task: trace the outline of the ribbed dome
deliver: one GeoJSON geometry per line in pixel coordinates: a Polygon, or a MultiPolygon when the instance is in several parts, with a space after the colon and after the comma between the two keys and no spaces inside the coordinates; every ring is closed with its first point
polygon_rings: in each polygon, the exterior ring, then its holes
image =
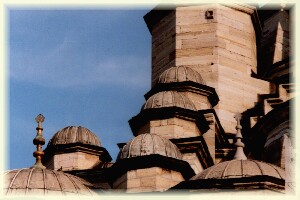
{"type": "Polygon", "coordinates": [[[143,104],[142,110],[147,109],[155,108],[172,107],[179,107],[191,110],[196,110],[195,106],[190,100],[190,99],[183,94],[179,92],[175,91],[163,91],[153,95],[148,99],[144,105],[143,104]]]}
{"type": "Polygon", "coordinates": [[[225,161],[208,168],[200,173],[191,178],[191,180],[208,179],[224,179],[237,178],[266,175],[280,179],[285,179],[285,174],[284,170],[278,167],[271,164],[265,163],[260,161],[252,160],[233,160],[229,161],[225,161]]]}
{"type": "Polygon", "coordinates": [[[182,155],[176,145],[174,145],[171,141],[160,136],[155,134],[145,133],[147,134],[142,134],[134,138],[127,143],[122,149],[118,157],[118,159],[122,159],[127,158],[143,156],[155,154],[158,154],[163,156],[170,157],[178,159],[182,159],[182,155]]]}
{"type": "Polygon", "coordinates": [[[69,126],[60,130],[56,133],[54,135],[50,141],[49,140],[48,146],[53,145],[63,144],[78,143],[87,144],[97,146],[101,146],[100,140],[98,138],[95,134],[88,129],[80,126],[69,126]]]}
{"type": "Polygon", "coordinates": [[[4,175],[4,181],[5,179],[4,188],[4,193],[8,195],[92,195],[97,194],[91,190],[92,184],[78,177],[69,174],[54,170],[44,169],[24,168],[26,169],[20,169],[7,171],[4,175]]]}
{"type": "Polygon", "coordinates": [[[172,67],[166,70],[160,75],[158,80],[157,83],[168,83],[177,82],[192,81],[201,84],[205,85],[205,83],[201,75],[196,71],[189,67],[183,66],[179,66],[175,67],[172,67]]]}

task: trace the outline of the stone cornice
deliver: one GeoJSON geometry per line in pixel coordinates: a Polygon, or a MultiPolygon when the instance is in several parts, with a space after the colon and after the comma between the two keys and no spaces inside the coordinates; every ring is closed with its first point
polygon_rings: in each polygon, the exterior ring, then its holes
{"type": "Polygon", "coordinates": [[[156,24],[163,18],[169,14],[170,14],[173,10],[174,12],[176,7],[173,5],[174,6],[164,7],[157,6],[149,12],[144,16],[144,20],[147,26],[150,33],[152,34],[152,30],[155,25],[156,24]]]}
{"type": "Polygon", "coordinates": [[[112,185],[112,184],[116,179],[120,177],[128,171],[132,170],[149,168],[154,167],[159,167],[164,169],[173,170],[181,173],[185,180],[187,180],[191,178],[191,177],[195,175],[194,171],[191,167],[186,161],[180,160],[177,159],[156,154],[152,154],[152,155],[141,156],[137,157],[127,158],[119,160],[111,167],[108,170],[109,183],[112,185]]]}
{"type": "MultiPolygon", "coordinates": [[[[176,7],[190,6],[194,6],[193,4],[191,5],[186,4],[181,4],[175,5],[177,4],[171,4],[173,5],[163,6],[159,5],[154,8],[144,16],[144,19],[151,34],[152,34],[152,29],[154,26],[156,24],[163,18],[172,12],[176,10],[176,7]]],[[[256,7],[250,5],[238,3],[223,3],[219,5],[221,5],[232,8],[239,11],[246,13],[250,15],[258,37],[259,33],[259,36],[262,30],[262,27],[258,14],[256,7]]]]}
{"type": "Polygon", "coordinates": [[[196,111],[186,109],[178,107],[166,107],[162,108],[155,108],[142,110],[138,115],[134,117],[129,120],[129,124],[134,135],[135,136],[137,136],[139,128],[140,128],[146,123],[152,120],[156,120],[167,119],[171,118],[176,117],[186,120],[195,122],[199,129],[201,133],[205,133],[209,128],[208,124],[203,122],[206,122],[204,116],[200,114],[196,111]]]}
{"type": "Polygon", "coordinates": [[[258,41],[259,40],[261,35],[262,29],[262,24],[261,24],[257,10],[258,9],[254,6],[253,6],[246,4],[232,3],[228,3],[230,4],[221,4],[221,5],[232,8],[233,9],[243,12],[250,15],[252,20],[253,25],[256,33],[256,37],[258,41]]]}
{"type": "Polygon", "coordinates": [[[203,168],[205,169],[209,167],[214,165],[214,163],[212,158],[210,155],[208,148],[204,139],[202,136],[197,136],[199,137],[182,138],[176,139],[170,139],[170,141],[176,145],[183,154],[186,153],[196,153],[196,155],[198,158],[203,168]]]}
{"type": "Polygon", "coordinates": [[[96,155],[100,157],[100,159],[104,162],[110,162],[112,159],[107,150],[103,147],[96,146],[78,143],[71,143],[69,144],[58,144],[54,146],[49,146],[44,150],[45,154],[44,158],[43,159],[43,163],[47,162],[51,157],[57,154],[71,153],[74,152],[82,152],[87,153],[92,155],[96,155]]]}

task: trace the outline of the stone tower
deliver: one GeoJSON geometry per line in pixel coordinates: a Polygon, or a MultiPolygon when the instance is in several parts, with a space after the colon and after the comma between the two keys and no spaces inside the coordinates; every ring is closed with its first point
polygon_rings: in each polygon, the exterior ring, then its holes
{"type": "MultiPolygon", "coordinates": [[[[189,163],[196,174],[213,165],[231,158],[235,132],[235,113],[240,112],[243,116],[244,135],[248,144],[253,144],[254,131],[266,126],[261,118],[266,118],[267,124],[271,123],[269,117],[263,117],[278,105],[271,104],[271,97],[282,97],[281,93],[288,93],[288,89],[280,84],[289,82],[286,71],[269,74],[268,68],[275,65],[288,66],[289,50],[287,39],[287,32],[288,26],[286,22],[287,12],[277,13],[270,18],[259,14],[256,8],[250,5],[230,4],[204,4],[189,6],[176,6],[167,10],[157,7],[144,16],[145,21],[152,36],[152,88],[145,96],[146,102],[142,107],[141,112],[129,121],[133,134],[138,137],[146,133],[156,134],[170,140],[178,147],[182,154],[182,160],[189,163]],[[269,45],[270,37],[275,38],[273,48],[269,45]],[[262,56],[275,58],[271,61],[263,60],[262,56]],[[273,26],[276,20],[280,22],[281,27],[273,26]],[[274,36],[274,31],[280,34],[274,36]]],[[[270,137],[276,137],[282,134],[277,131],[281,128],[267,126],[271,129],[267,133],[257,136],[260,141],[259,157],[252,146],[247,149],[247,153],[254,158],[259,158],[282,167],[286,153],[289,144],[288,135],[278,142],[282,149],[274,160],[269,154],[270,150],[278,145],[268,141],[270,137]],[[263,147],[271,143],[275,145],[267,149],[263,147]]],[[[290,125],[284,116],[286,112],[279,112],[283,115],[278,120],[285,128],[290,125]]],[[[287,102],[280,106],[285,109],[293,95],[286,95],[284,99],[278,102],[287,102]]],[[[279,108],[273,110],[274,114],[279,108]]]]}
{"type": "MultiPolygon", "coordinates": [[[[256,8],[248,5],[232,5],[206,4],[208,5],[190,6],[182,6],[167,10],[154,9],[144,17],[152,36],[152,86],[156,81],[162,72],[171,67],[185,65],[200,73],[207,85],[211,87],[215,88],[220,100],[217,106],[214,108],[226,133],[233,134],[235,125],[234,118],[234,112],[243,112],[249,109],[254,109],[257,103],[260,95],[270,93],[270,85],[268,82],[255,78],[257,73],[257,39],[261,32],[261,25],[257,13],[256,8]]],[[[255,123],[258,113],[253,113],[251,126],[255,123]]],[[[191,101],[196,101],[192,97],[191,101]]]]}

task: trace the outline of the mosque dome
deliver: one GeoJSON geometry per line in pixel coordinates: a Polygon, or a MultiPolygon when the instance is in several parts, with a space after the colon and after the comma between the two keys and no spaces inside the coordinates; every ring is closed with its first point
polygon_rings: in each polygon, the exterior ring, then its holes
{"type": "Polygon", "coordinates": [[[285,180],[285,171],[282,169],[274,165],[260,161],[254,160],[248,160],[244,153],[243,149],[245,145],[242,141],[242,136],[241,132],[242,126],[240,125],[240,121],[243,116],[239,113],[234,116],[237,122],[236,131],[237,129],[236,137],[236,141],[235,146],[237,147],[235,155],[233,160],[222,162],[215,165],[206,169],[200,173],[191,178],[190,180],[197,180],[210,179],[214,180],[235,179],[237,178],[243,180],[241,179],[252,177],[262,177],[266,176],[282,180],[285,180]]]}
{"type": "Polygon", "coordinates": [[[189,67],[185,66],[175,66],[177,67],[172,67],[166,70],[160,75],[158,80],[157,83],[166,83],[179,82],[190,81],[205,85],[206,84],[201,75],[196,71],[189,67]]]}
{"type": "Polygon", "coordinates": [[[55,133],[53,137],[51,139],[48,144],[48,146],[52,146],[62,144],[78,143],[91,145],[96,146],[101,146],[101,143],[97,136],[91,131],[88,129],[84,127],[78,126],[69,126],[62,129],[55,133]]]}
{"type": "Polygon", "coordinates": [[[208,168],[196,175],[191,178],[187,181],[183,181],[171,189],[187,189],[192,191],[201,190],[206,190],[233,189],[234,191],[241,190],[256,190],[256,191],[261,189],[274,191],[281,192],[285,190],[285,171],[277,166],[263,162],[255,160],[246,160],[237,159],[228,161],[221,162],[208,168]]]}
{"type": "Polygon", "coordinates": [[[182,155],[176,145],[171,142],[171,141],[160,136],[156,134],[155,134],[145,133],[147,134],[142,134],[134,138],[127,143],[122,149],[118,157],[118,159],[120,159],[136,157],[149,155],[156,154],[181,160],[182,159],[182,155]]]}
{"type": "Polygon", "coordinates": [[[285,179],[285,174],[284,170],[274,165],[259,161],[253,160],[230,160],[232,161],[228,161],[222,162],[206,169],[200,173],[191,178],[190,180],[211,179],[222,179],[241,178],[257,176],[268,176],[280,179],[285,179]]]}
{"type": "Polygon", "coordinates": [[[191,178],[191,180],[212,179],[223,179],[242,178],[260,176],[266,176],[273,177],[279,179],[285,179],[285,174],[284,170],[274,165],[259,161],[255,160],[248,160],[244,153],[243,149],[245,145],[242,141],[242,136],[241,132],[242,126],[240,125],[240,121],[242,116],[239,112],[234,116],[237,121],[236,131],[237,129],[236,137],[236,141],[235,146],[237,147],[235,155],[233,160],[222,162],[215,165],[206,169],[200,173],[195,176],[191,178]]]}
{"type": "Polygon", "coordinates": [[[90,183],[78,177],[59,171],[44,169],[29,168],[20,169],[7,171],[4,175],[5,182],[4,185],[4,193],[7,195],[95,195],[96,193],[92,191],[93,185],[90,183]]]}
{"type": "Polygon", "coordinates": [[[176,91],[163,91],[153,95],[149,98],[148,99],[144,105],[143,104],[142,110],[154,108],[173,107],[180,107],[182,108],[196,111],[195,105],[192,103],[188,97],[181,93],[176,91]]]}

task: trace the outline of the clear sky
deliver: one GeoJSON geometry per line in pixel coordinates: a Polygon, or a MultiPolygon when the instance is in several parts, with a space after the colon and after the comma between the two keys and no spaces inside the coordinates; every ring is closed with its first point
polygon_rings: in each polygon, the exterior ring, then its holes
{"type": "Polygon", "coordinates": [[[31,154],[36,150],[32,142],[36,134],[36,126],[35,117],[41,112],[45,117],[43,134],[46,140],[45,148],[48,141],[58,130],[70,125],[86,127],[96,134],[100,139],[103,147],[107,149],[115,161],[118,151],[117,143],[126,142],[133,137],[127,120],[139,113],[141,107],[145,100],[143,96],[150,89],[151,75],[151,36],[142,17],[153,8],[149,8],[120,10],[102,8],[90,10],[66,9],[37,10],[12,8],[8,10],[9,62],[9,155],[9,169],[29,167],[34,164],[35,159],[31,154]]]}

